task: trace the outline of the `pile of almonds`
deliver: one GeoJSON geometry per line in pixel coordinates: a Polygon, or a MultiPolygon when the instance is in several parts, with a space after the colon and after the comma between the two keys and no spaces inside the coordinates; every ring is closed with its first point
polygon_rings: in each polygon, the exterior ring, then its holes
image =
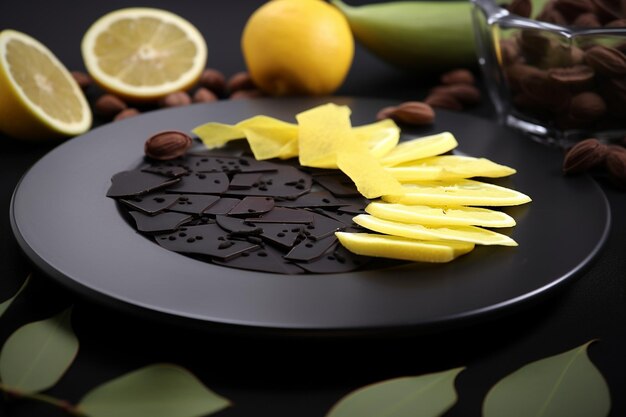
{"type": "MultiPolygon", "coordinates": [[[[515,36],[502,39],[499,45],[499,56],[510,94],[515,115],[526,120],[536,121],[559,130],[577,130],[588,131],[624,129],[626,113],[626,36],[588,35],[569,40],[556,33],[534,29],[522,29],[515,36]]],[[[626,2],[618,0],[551,0],[537,16],[537,20],[563,26],[579,28],[613,28],[626,27],[626,2]]],[[[510,12],[527,18],[533,14],[531,0],[514,0],[508,8],[510,12]]]]}
{"type": "MultiPolygon", "coordinates": [[[[239,72],[226,79],[223,73],[215,69],[209,68],[202,73],[197,86],[192,90],[175,92],[163,97],[156,103],[143,104],[142,110],[150,110],[156,107],[176,107],[199,103],[216,101],[221,98],[239,99],[244,98],[251,98],[263,96],[262,92],[258,90],[247,72],[239,72]]],[[[97,98],[93,104],[94,113],[103,119],[117,121],[140,114],[141,110],[132,103],[128,103],[121,98],[111,93],[104,93],[97,98]]],[[[89,75],[79,71],[73,71],[72,75],[84,91],[93,85],[93,81],[89,75]]]]}
{"type": "MultiPolygon", "coordinates": [[[[617,144],[605,144],[594,138],[590,138],[579,142],[567,151],[563,164],[563,170],[565,174],[576,174],[598,168],[605,168],[611,181],[620,189],[626,190],[626,148],[617,144]]],[[[621,140],[622,145],[626,145],[626,137],[621,140]]]]}
{"type": "Polygon", "coordinates": [[[461,111],[467,106],[477,105],[481,99],[481,94],[479,89],[475,85],[475,78],[471,71],[464,69],[455,69],[441,75],[440,79],[441,85],[432,88],[426,98],[422,101],[411,101],[402,103],[397,106],[387,107],[380,110],[377,115],[377,119],[381,120],[385,118],[390,118],[397,122],[410,125],[424,125],[433,124],[435,117],[434,108],[440,108],[457,111],[461,111]]]}

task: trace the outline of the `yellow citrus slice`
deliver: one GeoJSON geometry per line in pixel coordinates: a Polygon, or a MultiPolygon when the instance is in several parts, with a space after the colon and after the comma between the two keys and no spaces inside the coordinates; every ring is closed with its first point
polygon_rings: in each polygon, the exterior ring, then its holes
{"type": "Polygon", "coordinates": [[[381,159],[381,163],[386,166],[393,166],[418,159],[436,156],[454,149],[458,144],[454,136],[448,132],[444,132],[437,134],[423,137],[400,143],[390,152],[381,159]]]}
{"type": "Polygon", "coordinates": [[[354,136],[361,142],[366,143],[372,156],[377,158],[381,158],[390,152],[398,143],[400,135],[400,129],[392,119],[385,119],[375,123],[354,127],[353,130],[354,136]]]}
{"type": "Polygon", "coordinates": [[[463,242],[456,242],[422,241],[395,236],[361,233],[336,232],[335,234],[343,246],[350,251],[357,254],[366,256],[390,258],[395,259],[417,262],[426,262],[441,263],[448,262],[459,256],[469,252],[474,248],[474,244],[463,242]]]}
{"type": "Polygon", "coordinates": [[[508,236],[482,228],[471,226],[429,227],[418,224],[401,223],[382,219],[369,215],[360,214],[353,218],[354,222],[370,230],[385,234],[404,237],[413,239],[428,240],[460,241],[483,245],[494,245],[517,246],[516,242],[508,236]]]}
{"type": "Polygon", "coordinates": [[[516,223],[512,217],[505,213],[499,211],[475,207],[436,207],[424,205],[409,205],[386,203],[377,201],[369,204],[366,208],[366,212],[378,218],[405,223],[414,223],[432,226],[475,226],[492,227],[496,228],[501,227],[513,227],[516,223]]]}
{"type": "Polygon", "coordinates": [[[512,168],[496,163],[485,158],[478,158],[456,155],[442,155],[416,160],[411,163],[407,163],[387,168],[388,172],[401,182],[410,182],[440,180],[448,180],[475,177],[486,177],[493,178],[502,177],[514,174],[516,170],[512,168]]]}
{"type": "Polygon", "coordinates": [[[81,48],[86,68],[95,81],[109,91],[132,100],[153,100],[173,92],[187,89],[197,81],[206,65],[207,53],[206,43],[200,32],[189,22],[173,13],[158,9],[146,8],[128,8],[118,10],[102,16],[88,29],[83,38],[81,48]]]}
{"type": "Polygon", "coordinates": [[[463,179],[455,181],[436,181],[403,185],[403,193],[383,196],[384,201],[409,205],[418,204],[445,206],[509,206],[520,205],[531,201],[530,197],[516,190],[474,180],[463,179]]]}
{"type": "Polygon", "coordinates": [[[68,71],[49,49],[28,35],[12,30],[0,31],[0,129],[12,137],[28,139],[42,139],[52,137],[71,136],[81,134],[90,128],[92,120],[91,110],[81,90],[68,71]]]}

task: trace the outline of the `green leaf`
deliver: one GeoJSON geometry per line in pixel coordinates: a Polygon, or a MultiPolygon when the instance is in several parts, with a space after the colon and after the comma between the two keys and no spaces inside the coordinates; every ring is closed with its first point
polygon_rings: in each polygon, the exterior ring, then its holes
{"type": "Polygon", "coordinates": [[[528,364],[502,379],[489,391],[483,405],[483,417],[558,417],[596,417],[607,416],[610,410],[610,394],[604,378],[588,358],[587,348],[592,341],[566,352],[528,364]]]}
{"type": "Polygon", "coordinates": [[[214,413],[229,406],[230,402],[207,388],[193,375],[185,369],[178,366],[167,364],[154,364],[131,372],[97,387],[85,395],[78,405],[78,410],[90,417],[197,417],[214,413]]]}
{"type": "Polygon", "coordinates": [[[457,396],[454,386],[455,377],[465,368],[457,368],[441,372],[412,377],[404,377],[384,381],[361,388],[349,394],[337,403],[328,413],[326,417],[431,417],[440,416],[455,404],[457,396]]]}
{"type": "Polygon", "coordinates": [[[1,303],[0,304],[0,318],[10,306],[13,302],[27,286],[30,280],[31,275],[29,274],[22,285],[19,289],[13,296],[1,303]]]}
{"type": "Polygon", "coordinates": [[[5,386],[22,393],[32,393],[41,391],[51,387],[60,379],[72,363],[77,353],[79,344],[71,326],[71,308],[51,318],[27,324],[16,330],[7,340],[0,353],[0,378],[5,386]]]}

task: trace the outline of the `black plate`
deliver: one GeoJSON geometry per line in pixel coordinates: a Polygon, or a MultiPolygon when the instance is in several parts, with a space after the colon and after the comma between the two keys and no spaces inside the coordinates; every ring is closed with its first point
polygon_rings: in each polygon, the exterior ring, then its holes
{"type": "MultiPolygon", "coordinates": [[[[233,324],[275,329],[366,330],[412,326],[437,325],[461,318],[481,316],[528,300],[571,278],[593,259],[605,241],[610,222],[609,206],[601,189],[588,177],[564,178],[560,172],[561,152],[540,146],[517,133],[476,117],[441,111],[434,127],[407,133],[416,134],[448,130],[454,133],[460,144],[459,150],[471,155],[488,157],[518,169],[518,173],[504,184],[531,195],[533,203],[507,210],[519,223],[510,233],[520,247],[483,247],[445,266],[412,264],[400,267],[343,274],[290,276],[242,271],[208,264],[165,250],[135,232],[120,214],[113,200],[105,197],[112,175],[135,166],[141,161],[144,140],[157,131],[175,129],[187,131],[209,120],[230,123],[261,113],[293,122],[296,113],[330,99],[268,99],[227,101],[153,112],[96,129],[53,150],[30,169],[15,191],[11,207],[11,222],[18,242],[33,262],[50,276],[73,289],[110,304],[210,323],[233,324]]],[[[335,102],[350,105],[354,125],[373,122],[378,109],[395,103],[374,99],[332,98],[335,102]]]]}

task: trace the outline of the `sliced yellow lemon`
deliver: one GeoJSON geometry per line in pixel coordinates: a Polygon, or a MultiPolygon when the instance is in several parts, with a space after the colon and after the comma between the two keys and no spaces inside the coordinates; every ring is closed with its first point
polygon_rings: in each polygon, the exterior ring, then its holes
{"type": "Polygon", "coordinates": [[[401,182],[410,182],[440,180],[448,180],[475,177],[486,177],[493,178],[502,177],[514,174],[516,170],[507,166],[496,163],[485,158],[478,158],[456,155],[443,155],[420,159],[412,162],[386,168],[388,172],[401,182]]]}
{"type": "Polygon", "coordinates": [[[496,185],[473,180],[464,179],[456,181],[436,181],[403,185],[403,193],[382,196],[385,201],[409,205],[418,204],[444,206],[509,206],[520,205],[531,201],[530,197],[516,190],[496,185]]]}
{"type": "Polygon", "coordinates": [[[418,224],[401,223],[382,219],[369,215],[360,214],[353,218],[354,222],[370,230],[385,234],[421,240],[432,240],[457,241],[466,242],[483,245],[494,245],[517,246],[516,242],[508,236],[482,228],[471,226],[429,227],[418,224]]]}
{"type": "Polygon", "coordinates": [[[392,119],[385,119],[378,122],[361,126],[355,127],[353,129],[354,136],[360,141],[366,143],[369,150],[372,155],[377,158],[381,158],[390,152],[398,143],[400,135],[400,129],[392,119]]]}
{"type": "Polygon", "coordinates": [[[463,242],[456,242],[422,241],[395,236],[363,233],[356,233],[336,232],[335,234],[343,246],[348,250],[359,255],[389,258],[417,262],[426,262],[441,263],[448,262],[459,256],[469,252],[474,248],[474,244],[463,242]]]}
{"type": "Polygon", "coordinates": [[[81,90],[68,71],[49,49],[28,35],[12,30],[0,31],[0,129],[12,137],[27,139],[43,139],[51,137],[71,136],[81,134],[90,128],[92,120],[91,110],[81,90]]]}
{"type": "Polygon", "coordinates": [[[400,143],[390,152],[381,159],[381,163],[386,166],[393,166],[418,159],[436,156],[454,149],[458,144],[454,136],[448,132],[442,132],[442,133],[414,139],[400,143]]]}
{"type": "Polygon", "coordinates": [[[414,223],[433,226],[471,226],[496,227],[513,227],[516,223],[514,219],[505,213],[499,211],[482,208],[472,207],[436,207],[424,205],[409,205],[386,203],[377,201],[369,204],[366,208],[366,212],[378,218],[405,223],[414,223]]]}
{"type": "Polygon", "coordinates": [[[109,91],[132,100],[154,100],[173,92],[187,89],[197,81],[206,65],[207,49],[203,36],[191,23],[177,15],[164,10],[148,8],[129,8],[118,10],[102,16],[88,29],[83,38],[81,48],[86,68],[96,82],[109,91]]]}

